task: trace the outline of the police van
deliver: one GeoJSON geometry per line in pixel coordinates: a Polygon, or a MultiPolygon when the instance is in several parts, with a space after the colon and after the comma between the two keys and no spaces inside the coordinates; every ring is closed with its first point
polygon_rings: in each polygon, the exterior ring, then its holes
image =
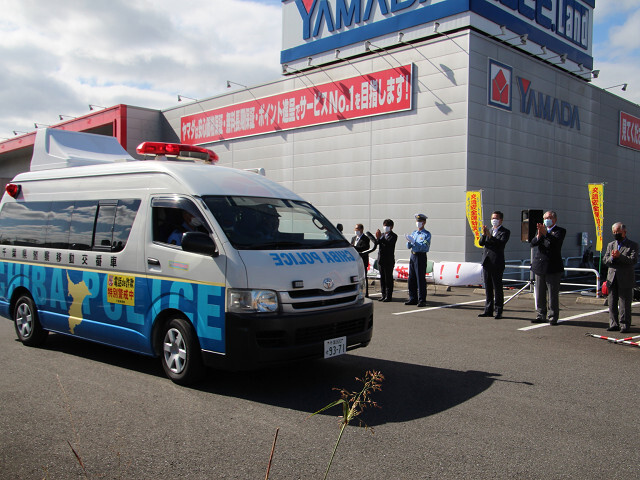
{"type": "Polygon", "coordinates": [[[369,344],[373,332],[373,306],[365,296],[365,271],[357,252],[319,211],[296,194],[260,174],[216,165],[217,155],[208,149],[189,145],[146,142],[137,147],[146,160],[133,159],[112,137],[44,128],[37,131],[30,171],[16,176],[6,187],[0,206],[0,314],[13,320],[19,341],[28,346],[40,346],[51,331],[160,358],[164,371],[175,383],[188,384],[200,378],[207,367],[242,370],[299,360],[332,357],[369,344]]]}

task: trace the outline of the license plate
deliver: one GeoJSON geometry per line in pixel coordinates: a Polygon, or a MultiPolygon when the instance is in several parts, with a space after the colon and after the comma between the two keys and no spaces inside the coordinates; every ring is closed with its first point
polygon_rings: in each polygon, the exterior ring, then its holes
{"type": "Polygon", "coordinates": [[[346,336],[341,337],[327,340],[325,340],[324,345],[324,358],[329,358],[337,356],[346,353],[346,336]]]}

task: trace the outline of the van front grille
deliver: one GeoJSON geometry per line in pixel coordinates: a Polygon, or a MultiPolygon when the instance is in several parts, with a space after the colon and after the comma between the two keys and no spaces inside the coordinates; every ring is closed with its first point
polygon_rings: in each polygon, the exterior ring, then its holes
{"type": "Polygon", "coordinates": [[[320,342],[329,339],[357,334],[365,331],[367,324],[367,318],[360,318],[341,322],[300,328],[293,331],[293,344],[291,345],[286,332],[281,330],[273,331],[262,331],[256,333],[256,340],[259,346],[266,349],[275,348],[283,348],[288,346],[300,346],[320,342]]]}

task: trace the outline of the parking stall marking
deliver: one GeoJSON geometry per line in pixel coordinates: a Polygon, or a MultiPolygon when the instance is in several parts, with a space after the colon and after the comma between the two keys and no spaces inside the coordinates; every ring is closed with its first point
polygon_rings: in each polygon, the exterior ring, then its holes
{"type": "MultiPolygon", "coordinates": [[[[595,311],[580,314],[565,318],[558,319],[558,323],[560,323],[576,319],[598,314],[604,313],[608,313],[608,307],[607,309],[603,309],[595,311]]],[[[534,329],[543,327],[550,326],[550,324],[546,322],[541,323],[525,327],[517,329],[521,331],[526,331],[534,329]]],[[[640,304],[640,302],[633,302],[632,307],[640,304]]]]}
{"type": "Polygon", "coordinates": [[[466,302],[436,306],[432,307],[416,309],[407,311],[393,313],[393,315],[402,315],[422,312],[435,310],[439,309],[448,308],[459,306],[485,302],[485,298],[480,300],[477,300],[466,302]]]}

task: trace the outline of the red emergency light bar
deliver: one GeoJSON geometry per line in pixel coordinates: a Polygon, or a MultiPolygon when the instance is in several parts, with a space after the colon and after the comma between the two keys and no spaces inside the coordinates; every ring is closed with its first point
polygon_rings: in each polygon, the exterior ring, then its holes
{"type": "Polygon", "coordinates": [[[219,159],[218,155],[211,150],[201,147],[190,145],[159,142],[142,142],[136,149],[137,153],[144,155],[169,156],[192,160],[196,159],[205,161],[206,163],[215,164],[219,159]]]}

